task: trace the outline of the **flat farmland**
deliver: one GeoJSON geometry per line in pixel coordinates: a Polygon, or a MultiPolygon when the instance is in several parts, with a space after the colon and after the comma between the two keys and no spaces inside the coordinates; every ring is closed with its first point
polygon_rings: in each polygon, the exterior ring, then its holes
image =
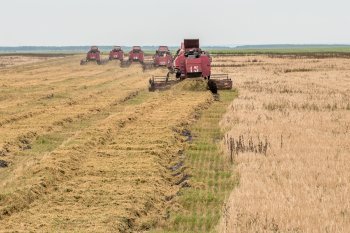
{"type": "MultiPolygon", "coordinates": [[[[175,195],[180,186],[175,184],[179,178],[171,176],[169,166],[176,162],[178,151],[182,149],[181,129],[192,120],[195,111],[209,104],[213,99],[206,90],[195,94],[188,91],[175,90],[159,93],[148,93],[147,89],[150,73],[142,71],[141,66],[136,64],[127,69],[120,68],[119,64],[112,62],[102,66],[91,64],[84,66],[79,66],[79,58],[74,56],[6,68],[1,70],[0,146],[1,160],[8,165],[0,170],[0,220],[2,227],[1,231],[64,231],[123,232],[149,228],[165,214],[165,197],[175,195]]],[[[162,73],[166,71],[158,70],[151,73],[162,73]]]]}
{"type": "Polygon", "coordinates": [[[163,92],[148,92],[148,79],[153,75],[165,75],[167,70],[158,69],[144,71],[138,63],[126,68],[121,68],[119,63],[114,61],[99,66],[94,64],[79,66],[80,56],[37,58],[25,57],[11,58],[1,57],[0,82],[0,232],[349,232],[350,228],[350,172],[350,59],[342,57],[282,55],[223,55],[213,56],[213,73],[229,73],[234,82],[234,91],[219,91],[219,97],[214,98],[201,82],[186,80],[163,92]]]}
{"type": "Polygon", "coordinates": [[[227,132],[223,144],[228,161],[233,160],[235,173],[239,176],[239,184],[233,191],[225,206],[220,231],[226,232],[350,232],[350,169],[350,59],[322,56],[268,55],[270,56],[221,57],[216,59],[216,63],[222,65],[221,72],[232,72],[239,94],[229,107],[228,111],[221,121],[221,127],[227,132]]]}

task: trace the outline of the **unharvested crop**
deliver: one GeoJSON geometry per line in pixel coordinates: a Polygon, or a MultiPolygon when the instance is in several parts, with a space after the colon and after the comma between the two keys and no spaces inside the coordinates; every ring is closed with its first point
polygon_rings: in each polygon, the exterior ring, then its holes
{"type": "MultiPolygon", "coordinates": [[[[232,160],[240,177],[239,186],[235,188],[223,211],[223,215],[220,232],[350,232],[350,169],[350,112],[348,108],[350,97],[349,59],[277,58],[260,56],[256,57],[262,62],[233,70],[222,68],[222,71],[231,71],[240,95],[234,100],[221,122],[221,126],[228,131],[223,144],[228,161],[232,160]],[[264,150],[259,154],[259,142],[264,150]]],[[[227,63],[240,62],[243,57],[227,58],[227,63]]]]}

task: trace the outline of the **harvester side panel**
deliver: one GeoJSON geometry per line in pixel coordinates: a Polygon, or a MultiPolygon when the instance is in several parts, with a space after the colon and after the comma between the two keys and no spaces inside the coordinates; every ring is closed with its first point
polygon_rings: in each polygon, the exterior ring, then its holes
{"type": "Polygon", "coordinates": [[[201,58],[197,58],[195,59],[186,59],[185,63],[186,69],[186,74],[195,73],[202,73],[202,60],[201,58]]]}
{"type": "Polygon", "coordinates": [[[210,57],[206,56],[207,55],[202,55],[201,57],[202,63],[201,61],[202,67],[202,77],[209,77],[211,74],[211,62],[210,57]]]}

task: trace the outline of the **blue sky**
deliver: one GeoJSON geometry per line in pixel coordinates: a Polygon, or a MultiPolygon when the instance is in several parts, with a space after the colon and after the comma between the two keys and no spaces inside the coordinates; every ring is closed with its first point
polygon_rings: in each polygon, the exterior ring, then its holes
{"type": "Polygon", "coordinates": [[[203,0],[146,0],[142,1],[94,0],[0,0],[1,4],[0,23],[1,21],[0,46],[45,45],[53,45],[57,46],[68,45],[88,45],[92,44],[103,45],[131,45],[135,44],[144,45],[156,45],[161,44],[178,45],[183,38],[201,38],[201,44],[208,45],[263,44],[284,43],[305,44],[316,43],[323,43],[330,44],[337,43],[350,44],[350,0],[218,0],[213,1],[203,0]]]}

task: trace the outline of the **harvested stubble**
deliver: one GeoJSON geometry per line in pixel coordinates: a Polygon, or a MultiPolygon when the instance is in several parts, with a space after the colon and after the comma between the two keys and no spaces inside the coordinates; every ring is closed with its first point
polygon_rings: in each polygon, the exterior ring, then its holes
{"type": "Polygon", "coordinates": [[[34,63],[47,60],[51,58],[48,56],[39,56],[33,57],[14,55],[1,55],[0,53],[0,69],[8,68],[9,67],[27,64],[34,63]]]}
{"type": "MultiPolygon", "coordinates": [[[[271,58],[262,56],[257,59],[264,61],[256,66],[236,68],[233,74],[240,96],[235,99],[221,123],[223,128],[230,130],[226,139],[232,138],[236,141],[241,137],[257,142],[266,140],[268,144],[266,155],[249,151],[240,151],[234,155],[234,162],[240,178],[239,185],[233,192],[223,212],[222,222],[219,228],[222,232],[350,232],[350,143],[350,112],[348,107],[350,100],[350,59],[319,59],[271,58]]],[[[227,62],[240,61],[242,57],[229,58],[227,62]]],[[[230,150],[226,150],[228,162],[230,159],[230,150]]],[[[221,72],[233,72],[228,69],[222,69],[221,72]]]]}
{"type": "Polygon", "coordinates": [[[143,73],[140,65],[133,66],[128,69],[122,69],[113,62],[103,66],[92,65],[79,66],[79,57],[70,57],[64,59],[6,69],[2,72],[0,88],[1,113],[0,117],[1,127],[0,147],[2,152],[1,158],[9,162],[9,166],[0,170],[0,224],[3,231],[84,232],[129,232],[149,229],[166,216],[165,210],[169,200],[177,193],[182,184],[179,179],[173,176],[169,164],[178,162],[178,152],[183,148],[183,143],[175,131],[190,122],[195,110],[202,107],[213,99],[207,91],[195,93],[176,89],[160,93],[149,93],[145,91],[150,73],[143,73]]]}
{"type": "Polygon", "coordinates": [[[202,92],[207,90],[208,88],[207,82],[202,79],[189,79],[184,82],[181,82],[177,85],[173,87],[174,90],[191,91],[202,91],[202,92]]]}

